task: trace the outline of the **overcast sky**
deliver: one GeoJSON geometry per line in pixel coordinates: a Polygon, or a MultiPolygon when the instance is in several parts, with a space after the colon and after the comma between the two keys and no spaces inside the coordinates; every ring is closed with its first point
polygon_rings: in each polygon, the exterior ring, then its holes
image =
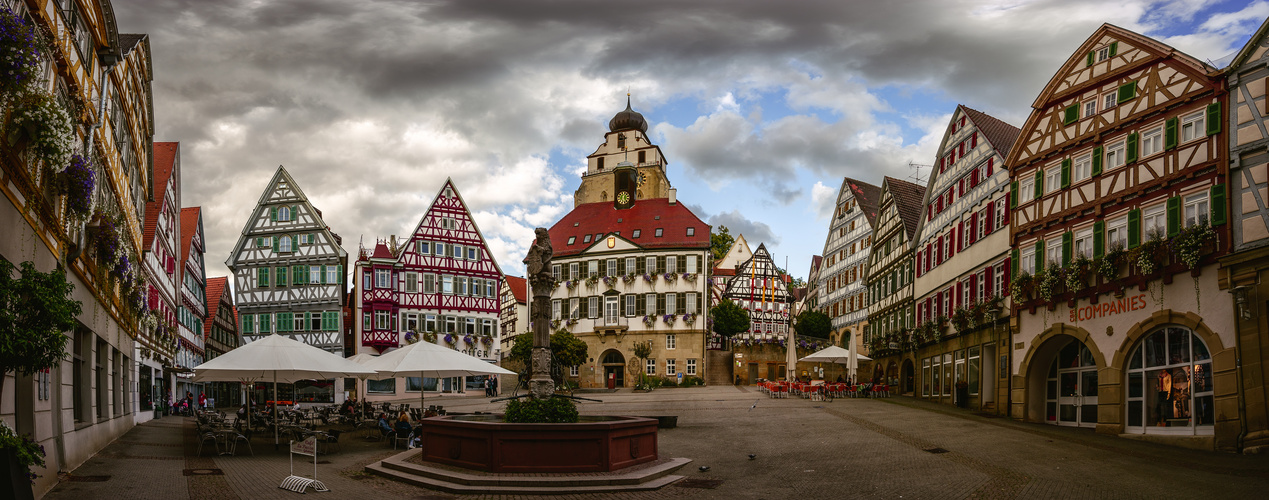
{"type": "Polygon", "coordinates": [[[1147,0],[1029,1],[598,1],[375,1],[361,0],[175,1],[114,1],[120,32],[149,33],[153,53],[155,140],[181,142],[184,205],[204,207],[208,276],[227,274],[225,262],[251,210],[277,166],[284,164],[354,257],[360,243],[410,232],[448,175],[454,179],[504,272],[517,275],[534,226],[550,226],[570,210],[586,157],[602,142],[608,120],[624,106],[627,91],[651,125],[648,133],[667,155],[669,177],[684,202],[703,219],[766,246],[796,276],[805,277],[811,256],[822,251],[832,204],[844,175],[879,184],[884,174],[907,179],[910,163],[929,164],[953,109],[959,102],[1021,126],[1036,95],[1073,51],[1105,21],[1152,36],[1203,60],[1219,60],[1240,48],[1269,13],[1266,1],[1147,0]]]}

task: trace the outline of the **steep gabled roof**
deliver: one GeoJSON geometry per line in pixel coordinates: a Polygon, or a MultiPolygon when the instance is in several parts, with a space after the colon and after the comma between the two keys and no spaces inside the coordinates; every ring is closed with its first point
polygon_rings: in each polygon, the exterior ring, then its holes
{"type": "MultiPolygon", "coordinates": [[[[485,238],[461,193],[451,178],[447,177],[429,205],[409,234],[413,237],[419,234],[427,218],[434,210],[447,189],[452,190],[454,196],[464,212],[478,238],[483,252],[487,255],[495,270],[499,275],[503,275],[501,268],[489,247],[485,238]]],[[[399,258],[405,255],[405,251],[399,251],[397,257],[392,257],[389,252],[388,258],[399,258]]],[[[381,252],[376,247],[373,257],[378,259],[381,252]]]]}
{"type": "Polygon", "coordinates": [[[179,142],[154,142],[153,147],[154,181],[152,187],[154,201],[147,201],[145,207],[145,225],[143,229],[143,250],[149,250],[155,234],[159,217],[164,205],[166,192],[175,168],[175,164],[179,149],[179,142]]]}
{"type": "Polygon", "coordinates": [[[1226,73],[1237,71],[1245,64],[1250,61],[1251,56],[1255,53],[1256,48],[1259,47],[1262,41],[1269,33],[1269,18],[1266,19],[1248,41],[1236,54],[1225,69],[1226,73]]]}
{"type": "Polygon", "coordinates": [[[884,181],[895,200],[896,207],[909,241],[914,240],[922,213],[922,202],[925,192],[925,188],[910,182],[887,176],[884,181]]]}
{"type": "Polygon", "coordinates": [[[385,243],[381,242],[377,242],[373,252],[370,258],[377,259],[385,259],[390,260],[394,259],[393,255],[385,243]]]}
{"type": "Polygon", "coordinates": [[[1019,128],[980,111],[975,110],[963,105],[958,106],[963,110],[978,131],[982,132],[984,137],[993,148],[999,153],[1002,158],[1007,158],[1010,150],[1021,132],[1019,128]]]}
{"type": "Polygon", "coordinates": [[[554,256],[561,257],[579,254],[592,244],[585,242],[585,235],[605,235],[615,232],[642,248],[708,248],[710,244],[710,226],[704,223],[682,203],[670,204],[667,198],[638,200],[632,208],[621,210],[616,209],[611,201],[580,204],[549,229],[554,256]],[[660,238],[655,235],[655,229],[662,229],[663,233],[660,238]],[[687,228],[695,228],[692,236],[687,235],[687,228]],[[640,230],[640,237],[634,237],[634,230],[640,230]],[[570,237],[574,238],[573,245],[567,244],[570,237]]]}
{"type": "Polygon", "coordinates": [[[120,53],[125,56],[143,39],[148,35],[145,34],[118,34],[120,53]]]}
{"type": "Polygon", "coordinates": [[[753,253],[748,244],[743,234],[738,234],[729,248],[721,259],[714,263],[714,274],[719,275],[730,275],[719,271],[732,271],[742,263],[751,258],[753,253]]]}
{"type": "Polygon", "coordinates": [[[523,304],[527,304],[527,286],[525,278],[521,277],[506,275],[504,277],[509,288],[511,289],[513,296],[517,303],[523,304]]]}
{"type": "Polygon", "coordinates": [[[859,206],[865,215],[868,222],[875,230],[881,190],[882,189],[878,186],[847,177],[844,180],[844,187],[850,189],[853,195],[858,201],[859,206]]]}
{"type": "Polygon", "coordinates": [[[193,237],[200,230],[200,223],[201,207],[190,207],[188,208],[182,208],[180,216],[181,224],[181,261],[182,266],[188,261],[193,237]]]}
{"type": "MultiPolygon", "coordinates": [[[[226,298],[227,302],[232,305],[232,294],[227,294],[228,286],[228,277],[224,276],[208,278],[206,285],[206,291],[205,296],[207,300],[208,309],[208,313],[204,321],[204,333],[205,337],[211,334],[212,327],[221,303],[222,298],[226,298]]],[[[237,319],[235,316],[235,324],[237,324],[237,319]]]]}

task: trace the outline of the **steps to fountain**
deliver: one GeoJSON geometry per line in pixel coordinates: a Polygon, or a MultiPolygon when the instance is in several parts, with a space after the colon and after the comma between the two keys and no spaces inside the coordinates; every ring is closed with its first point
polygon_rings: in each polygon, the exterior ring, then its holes
{"type": "Polygon", "coordinates": [[[530,494],[599,493],[656,490],[685,477],[672,474],[692,461],[686,458],[664,459],[621,469],[614,472],[551,474],[505,474],[473,471],[415,460],[419,450],[409,450],[365,467],[366,472],[425,488],[451,493],[530,494]]]}

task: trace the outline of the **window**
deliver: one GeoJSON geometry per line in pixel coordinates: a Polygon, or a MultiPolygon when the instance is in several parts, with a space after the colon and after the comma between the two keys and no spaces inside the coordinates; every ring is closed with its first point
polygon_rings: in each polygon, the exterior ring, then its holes
{"type": "Polygon", "coordinates": [[[656,375],[656,360],[650,358],[646,360],[645,373],[648,375],[656,375]]]}
{"type": "Polygon", "coordinates": [[[322,313],[318,312],[309,312],[309,331],[319,331],[324,330],[322,322],[322,313]]]}
{"type": "Polygon", "coordinates": [[[341,281],[341,277],[339,271],[339,266],[328,266],[326,269],[327,278],[325,283],[330,284],[339,284],[341,281]]]}
{"type": "Polygon", "coordinates": [[[442,293],[447,294],[454,294],[454,276],[445,275],[442,279],[442,293]]]}
{"type": "Polygon", "coordinates": [[[686,303],[686,309],[684,312],[687,314],[696,314],[697,312],[696,295],[691,293],[685,295],[686,303]]]}
{"type": "Polygon", "coordinates": [[[1108,170],[1124,165],[1125,161],[1125,142],[1121,141],[1110,145],[1106,148],[1105,157],[1105,169],[1108,170]]]}
{"type": "Polygon", "coordinates": [[[1209,208],[1208,193],[1205,191],[1200,193],[1184,197],[1184,227],[1189,227],[1203,223],[1207,223],[1210,212],[1209,208]]]}
{"type": "Polygon", "coordinates": [[[569,263],[569,280],[575,280],[580,277],[579,272],[579,263],[575,262],[571,262],[573,263],[569,263]]]}
{"type": "Polygon", "coordinates": [[[1091,177],[1091,155],[1084,155],[1074,159],[1071,182],[1078,182],[1091,177]]]}
{"type": "Polygon", "coordinates": [[[617,276],[617,259],[613,258],[614,259],[607,259],[606,264],[605,275],[609,277],[617,276]]]}
{"type": "Polygon", "coordinates": [[[1005,263],[996,264],[993,276],[993,295],[1000,296],[1004,294],[1005,290],[1004,276],[1005,270],[1005,263]]]}
{"type": "Polygon", "coordinates": [[[1132,433],[1162,433],[1175,434],[1179,431],[1193,434],[1208,435],[1213,434],[1214,408],[1211,356],[1204,342],[1188,328],[1177,326],[1168,326],[1159,329],[1144,337],[1134,349],[1126,362],[1128,368],[1126,389],[1127,414],[1126,431],[1132,433]]]}
{"type": "Polygon", "coordinates": [[[1167,226],[1166,225],[1166,203],[1161,203],[1152,207],[1148,207],[1143,211],[1142,224],[1142,233],[1147,240],[1151,236],[1152,232],[1157,232],[1160,236],[1166,235],[1167,226]]]}
{"type": "Polygon", "coordinates": [[[645,258],[645,272],[648,274],[657,274],[657,258],[654,256],[650,256],[645,258]]]}
{"type": "Polygon", "coordinates": [[[561,311],[562,301],[558,299],[552,301],[552,320],[561,320],[561,311]]]}
{"type": "Polygon", "coordinates": [[[456,294],[465,296],[469,294],[468,281],[468,277],[458,277],[456,294]]]}
{"type": "Polygon", "coordinates": [[[591,241],[591,236],[590,234],[586,234],[583,239],[583,243],[590,243],[591,241]]]}
{"type": "Polygon", "coordinates": [[[1141,157],[1147,157],[1160,152],[1163,150],[1163,127],[1157,127],[1142,133],[1140,146],[1141,150],[1141,157]]]}
{"type": "Polygon", "coordinates": [[[1028,175],[1023,179],[1019,181],[1018,200],[1019,205],[1032,201],[1035,196],[1035,182],[1033,176],[1028,175]]]}
{"type": "Polygon", "coordinates": [[[467,247],[467,259],[473,261],[478,260],[479,256],[478,248],[472,247],[467,247]]]}
{"type": "Polygon", "coordinates": [[[387,269],[374,269],[375,283],[375,288],[382,289],[392,288],[391,279],[391,271],[387,269]]]}
{"type": "Polygon", "coordinates": [[[694,236],[695,231],[695,227],[687,227],[686,231],[686,235],[689,236],[694,236]]]}
{"type": "Polygon", "coordinates": [[[1112,91],[1102,96],[1103,106],[1104,110],[1113,108],[1117,103],[1117,93],[1112,91]]]}
{"type": "Polygon", "coordinates": [[[567,245],[572,245],[575,243],[576,237],[577,236],[570,236],[567,241],[567,245]]]}
{"type": "Polygon", "coordinates": [[[569,376],[572,377],[578,377],[579,375],[579,367],[575,365],[569,367],[569,376]]]}
{"type": "Polygon", "coordinates": [[[1061,169],[1060,165],[1055,165],[1046,169],[1045,172],[1044,182],[1045,194],[1051,193],[1058,190],[1061,186],[1061,169]]]}
{"type": "Polygon", "coordinates": [[[676,349],[676,336],[673,334],[667,334],[666,337],[666,349],[669,350],[676,349]]]}
{"type": "Polygon", "coordinates": [[[1029,274],[1035,274],[1036,270],[1035,247],[1034,245],[1023,245],[1020,254],[1020,258],[1019,267],[1020,271],[1029,274]]]}
{"type": "Polygon", "coordinates": [[[591,319],[597,318],[600,312],[599,303],[599,296],[592,296],[587,298],[587,317],[591,319]]]}
{"type": "Polygon", "coordinates": [[[557,281],[561,280],[562,267],[559,263],[552,266],[552,277],[557,281]]]}
{"type": "Polygon", "coordinates": [[[423,241],[416,241],[416,253],[422,255],[426,255],[430,254],[430,246],[429,242],[423,241]]]}
{"type": "Polygon", "coordinates": [[[1097,108],[1097,102],[1095,99],[1084,103],[1083,106],[1083,117],[1087,118],[1096,114],[1097,108]]]}
{"type": "Polygon", "coordinates": [[[655,293],[649,293],[645,295],[645,315],[651,316],[656,314],[657,296],[655,293]]]}
{"type": "Polygon", "coordinates": [[[624,296],[625,304],[625,317],[634,317],[636,313],[637,296],[632,294],[628,294],[624,296]]]}
{"type": "Polygon", "coordinates": [[[1127,228],[1127,217],[1122,217],[1108,221],[1107,226],[1106,243],[1106,251],[1117,248],[1121,249],[1126,248],[1128,243],[1127,228]]]}
{"type": "Polygon", "coordinates": [[[1045,258],[1046,268],[1049,263],[1056,263],[1061,266],[1062,260],[1062,238],[1056,237],[1052,237],[1047,243],[1045,258]]]}
{"type": "Polygon", "coordinates": [[[1205,112],[1201,110],[1189,115],[1181,118],[1181,142],[1187,142],[1198,138],[1205,137],[1206,132],[1205,125],[1205,112]]]}
{"type": "Polygon", "coordinates": [[[291,212],[289,206],[280,206],[277,211],[277,221],[291,221],[291,212]]]}
{"type": "Polygon", "coordinates": [[[668,293],[665,295],[666,299],[666,314],[671,314],[669,315],[677,314],[676,308],[677,302],[677,295],[674,293],[668,293]]]}
{"type": "Polygon", "coordinates": [[[672,359],[666,359],[666,375],[673,376],[677,375],[676,366],[676,360],[672,359]]]}
{"type": "Polygon", "coordinates": [[[659,237],[658,238],[663,236],[663,228],[656,228],[655,231],[655,237],[659,237]]]}
{"type": "Polygon", "coordinates": [[[633,257],[629,257],[625,259],[625,270],[627,274],[634,274],[636,270],[637,263],[637,259],[633,257]]]}
{"type": "Polygon", "coordinates": [[[998,199],[994,205],[995,215],[994,213],[995,219],[993,226],[997,230],[1005,227],[1005,220],[1007,207],[1004,199],[998,199]]]}
{"type": "Polygon", "coordinates": [[[469,317],[464,319],[465,329],[463,333],[468,334],[473,334],[477,333],[476,328],[476,318],[469,317]]]}
{"type": "Polygon", "coordinates": [[[462,259],[464,254],[463,253],[463,246],[459,245],[451,245],[452,251],[452,257],[455,259],[462,259]]]}
{"type": "Polygon", "coordinates": [[[291,244],[292,238],[285,236],[280,236],[278,243],[278,251],[281,253],[285,253],[292,252],[291,244]]]}
{"type": "Polygon", "coordinates": [[[304,331],[306,322],[306,313],[302,312],[297,312],[299,313],[294,313],[293,322],[292,320],[293,330],[291,331],[304,331]]]}
{"type": "Polygon", "coordinates": [[[440,242],[434,244],[433,252],[434,250],[434,255],[438,256],[442,256],[446,255],[445,247],[445,243],[438,243],[440,242]]]}
{"type": "Polygon", "coordinates": [[[691,376],[695,376],[697,373],[697,364],[696,359],[687,359],[686,362],[686,375],[691,376]]]}
{"type": "Polygon", "coordinates": [[[589,260],[588,263],[588,276],[598,276],[599,272],[598,265],[599,260],[589,260]]]}
{"type": "Polygon", "coordinates": [[[1093,233],[1091,228],[1075,231],[1073,246],[1074,256],[1083,256],[1091,259],[1093,256],[1093,233]]]}
{"type": "Polygon", "coordinates": [[[580,298],[571,298],[569,301],[569,319],[578,319],[580,311],[580,298]]]}
{"type": "Polygon", "coordinates": [[[374,320],[375,322],[374,329],[379,330],[387,330],[389,327],[389,319],[390,313],[387,311],[374,311],[374,320]]]}
{"type": "Polygon", "coordinates": [[[639,229],[635,229],[632,234],[632,238],[639,238],[641,234],[641,230],[639,229]]]}
{"type": "Polygon", "coordinates": [[[672,273],[676,272],[677,268],[677,256],[672,255],[666,257],[666,273],[672,273]]]}

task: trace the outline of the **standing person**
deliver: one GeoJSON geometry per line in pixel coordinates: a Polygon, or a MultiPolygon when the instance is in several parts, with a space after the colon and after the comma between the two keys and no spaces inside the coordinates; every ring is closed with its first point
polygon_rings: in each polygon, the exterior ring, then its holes
{"type": "Polygon", "coordinates": [[[498,392],[499,378],[496,376],[492,376],[491,383],[491,390],[493,398],[498,396],[498,392]]]}
{"type": "Polygon", "coordinates": [[[484,392],[486,397],[490,397],[490,382],[488,377],[484,379],[483,384],[484,392]]]}
{"type": "Polygon", "coordinates": [[[192,414],[192,411],[194,403],[194,398],[191,392],[187,391],[187,394],[185,398],[184,404],[186,411],[192,414]]]}
{"type": "Polygon", "coordinates": [[[198,403],[200,409],[206,410],[207,406],[207,398],[204,392],[200,392],[198,403]]]}

